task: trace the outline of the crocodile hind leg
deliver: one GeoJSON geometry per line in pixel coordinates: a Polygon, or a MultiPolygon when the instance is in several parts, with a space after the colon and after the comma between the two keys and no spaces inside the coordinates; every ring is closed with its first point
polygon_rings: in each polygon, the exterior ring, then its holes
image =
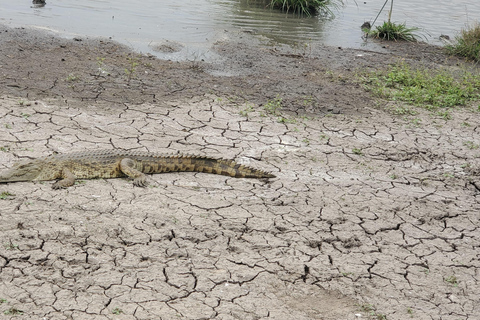
{"type": "Polygon", "coordinates": [[[135,167],[135,161],[129,158],[125,158],[121,160],[120,165],[120,169],[124,174],[133,179],[133,184],[136,186],[143,187],[147,186],[146,175],[133,167],[135,167]]]}
{"type": "Polygon", "coordinates": [[[62,179],[54,183],[52,186],[53,189],[58,189],[67,188],[71,186],[75,183],[75,176],[69,169],[65,168],[61,170],[63,171],[62,172],[61,175],[62,179]]]}

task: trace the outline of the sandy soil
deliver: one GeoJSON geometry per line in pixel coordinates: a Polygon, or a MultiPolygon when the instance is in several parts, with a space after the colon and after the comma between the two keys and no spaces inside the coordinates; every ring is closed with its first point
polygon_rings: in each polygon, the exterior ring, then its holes
{"type": "Polygon", "coordinates": [[[475,106],[453,110],[450,121],[421,110],[417,116],[400,116],[390,113],[391,102],[377,100],[353,80],[356,71],[382,67],[401,59],[414,64],[457,66],[458,61],[445,57],[439,48],[421,44],[391,44],[381,52],[315,47],[304,50],[272,46],[249,34],[228,35],[212,48],[222,57],[217,63],[161,61],[150,56],[141,56],[107,40],[78,39],[69,41],[29,30],[0,28],[0,170],[9,167],[18,159],[97,148],[135,149],[159,152],[184,152],[229,158],[277,174],[277,178],[267,182],[203,174],[177,173],[150,176],[150,188],[136,188],[126,179],[86,180],[66,190],[53,191],[50,183],[13,183],[0,186],[0,289],[0,318],[33,319],[314,319],[480,319],[479,209],[478,154],[480,121],[475,106]],[[279,96],[283,108],[269,112],[264,105],[279,96]]]}

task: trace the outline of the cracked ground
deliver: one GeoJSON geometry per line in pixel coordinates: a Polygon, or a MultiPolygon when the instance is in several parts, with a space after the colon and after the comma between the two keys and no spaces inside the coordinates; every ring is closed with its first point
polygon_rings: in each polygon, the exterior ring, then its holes
{"type": "Polygon", "coordinates": [[[0,185],[0,318],[53,319],[480,319],[479,212],[478,152],[480,120],[472,108],[453,109],[449,121],[420,109],[415,121],[388,112],[388,102],[375,100],[356,83],[346,80],[357,67],[369,68],[401,57],[412,63],[447,63],[439,50],[419,44],[382,53],[316,47],[307,57],[289,49],[247,45],[243,36],[216,44],[214,49],[226,59],[218,64],[163,61],[133,53],[113,42],[93,40],[70,41],[27,30],[2,28],[1,32],[0,117],[0,169],[9,168],[15,161],[60,153],[102,148],[205,155],[230,159],[277,175],[268,182],[197,173],[169,173],[149,176],[149,188],[137,188],[128,179],[84,180],[65,190],[52,190],[51,183],[24,182],[0,185]],[[281,96],[281,108],[274,107],[281,96]]]}

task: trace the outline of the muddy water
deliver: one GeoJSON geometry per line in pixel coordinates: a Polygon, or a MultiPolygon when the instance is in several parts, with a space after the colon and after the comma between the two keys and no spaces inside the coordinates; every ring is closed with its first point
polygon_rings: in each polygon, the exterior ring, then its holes
{"type": "MultiPolygon", "coordinates": [[[[228,38],[234,32],[240,30],[258,35],[268,42],[293,44],[300,47],[314,43],[356,48],[363,47],[376,48],[376,44],[363,42],[359,26],[366,21],[373,21],[385,2],[384,0],[346,0],[344,6],[334,10],[336,14],[335,19],[322,16],[303,18],[293,15],[288,15],[265,8],[265,1],[257,0],[184,0],[180,1],[168,0],[79,0],[75,1],[59,0],[47,0],[47,6],[40,8],[33,8],[30,0],[0,0],[0,23],[16,26],[25,25],[52,30],[67,36],[84,35],[110,37],[143,52],[152,52],[163,58],[176,59],[208,59],[216,57],[208,50],[215,41],[228,38]]],[[[424,0],[422,1],[395,1],[392,19],[397,22],[406,22],[408,26],[420,27],[425,40],[435,44],[440,44],[438,37],[442,34],[453,36],[464,26],[480,18],[480,7],[477,0],[424,0]]],[[[380,15],[377,25],[386,20],[390,2],[380,15]]]]}

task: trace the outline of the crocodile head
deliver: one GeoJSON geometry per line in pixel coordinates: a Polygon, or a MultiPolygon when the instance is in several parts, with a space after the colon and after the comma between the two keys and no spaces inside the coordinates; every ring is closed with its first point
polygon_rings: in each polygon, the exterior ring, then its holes
{"type": "Polygon", "coordinates": [[[34,161],[30,161],[24,162],[17,163],[11,168],[5,171],[0,173],[0,183],[12,182],[27,181],[32,181],[36,179],[41,172],[41,164],[34,161]]]}

